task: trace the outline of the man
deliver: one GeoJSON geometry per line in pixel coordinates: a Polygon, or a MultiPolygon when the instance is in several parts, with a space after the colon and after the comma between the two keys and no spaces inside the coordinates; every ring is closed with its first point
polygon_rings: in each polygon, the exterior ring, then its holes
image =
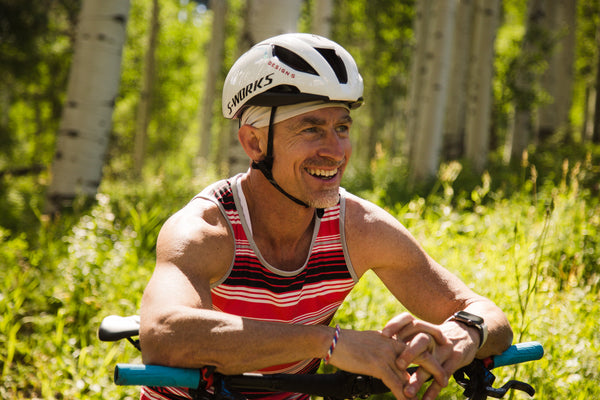
{"type": "MultiPolygon", "coordinates": [[[[166,222],[158,238],[156,269],[144,293],[141,310],[141,344],[145,363],[185,367],[215,366],[220,373],[234,374],[252,371],[298,373],[314,373],[322,359],[341,369],[380,377],[398,399],[412,399],[428,377],[435,378],[423,398],[434,399],[454,371],[477,358],[502,353],[512,342],[512,331],[502,311],[489,300],[473,293],[466,285],[430,258],[401,224],[382,209],[341,189],[339,184],[351,154],[350,133],[352,122],[349,111],[362,103],[363,82],[352,57],[337,44],[322,37],[305,34],[284,34],[257,44],[234,64],[224,84],[223,111],[227,118],[240,118],[239,139],[253,166],[248,172],[210,186],[166,222]],[[328,327],[332,317],[356,281],[371,268],[393,294],[412,314],[404,313],[390,320],[381,331],[357,331],[328,327]],[[410,363],[420,367],[412,376],[405,370],[410,363]]],[[[175,398],[186,394],[173,388],[164,393],[145,387],[142,398],[175,398]]],[[[299,397],[292,394],[263,395],[274,399],[299,397]]]]}

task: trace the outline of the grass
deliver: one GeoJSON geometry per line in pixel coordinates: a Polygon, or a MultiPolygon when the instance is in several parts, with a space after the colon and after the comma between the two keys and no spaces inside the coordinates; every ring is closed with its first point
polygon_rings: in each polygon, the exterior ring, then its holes
{"type": "MultiPolygon", "coordinates": [[[[345,185],[384,206],[408,228],[431,255],[483,295],[490,297],[507,312],[518,341],[538,340],[545,345],[545,359],[515,368],[504,368],[497,373],[499,384],[513,377],[532,383],[538,392],[537,399],[573,398],[578,399],[600,398],[600,336],[599,329],[600,208],[597,183],[600,179],[598,151],[554,164],[533,156],[514,171],[493,170],[479,177],[469,173],[467,167],[454,162],[444,166],[433,185],[420,189],[419,196],[400,189],[402,170],[381,173],[382,168],[399,165],[380,158],[373,165],[372,183],[378,190],[361,187],[351,181],[345,185]]],[[[101,319],[108,314],[136,314],[142,291],[153,269],[155,237],[162,222],[214,177],[207,177],[191,182],[190,176],[173,179],[162,177],[144,180],[144,185],[127,185],[117,182],[106,182],[94,206],[77,205],[73,211],[52,222],[37,214],[34,196],[21,196],[30,199],[22,208],[30,227],[21,229],[13,228],[18,215],[12,214],[10,223],[0,230],[0,397],[19,399],[41,398],[114,399],[138,398],[137,388],[117,388],[110,379],[116,362],[140,362],[139,356],[127,343],[111,344],[97,342],[96,330],[101,319]]],[[[348,298],[336,318],[342,326],[360,329],[377,329],[403,309],[390,296],[374,274],[367,274],[348,298]]],[[[460,399],[463,395],[453,382],[443,393],[441,399],[460,399]]],[[[513,398],[528,398],[519,394],[513,398]]]]}

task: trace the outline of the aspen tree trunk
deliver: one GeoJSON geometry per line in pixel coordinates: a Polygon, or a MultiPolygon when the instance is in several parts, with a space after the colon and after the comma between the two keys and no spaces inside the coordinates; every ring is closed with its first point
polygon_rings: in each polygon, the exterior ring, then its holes
{"type": "Polygon", "coordinates": [[[593,121],[591,117],[594,115],[595,99],[595,93],[591,85],[587,83],[585,90],[585,105],[583,111],[583,119],[582,123],[581,136],[583,141],[591,141],[593,134],[593,121]]]}
{"type": "Polygon", "coordinates": [[[548,93],[551,99],[549,104],[542,105],[538,111],[538,123],[537,134],[540,141],[544,141],[555,133],[569,129],[569,115],[571,104],[574,75],[574,68],[576,41],[576,0],[554,0],[547,8],[549,15],[546,19],[545,31],[552,32],[555,37],[552,50],[548,62],[548,68],[541,78],[542,89],[548,93]]]}
{"type": "Polygon", "coordinates": [[[55,213],[79,195],[94,196],[101,181],[103,166],[111,129],[114,104],[118,91],[122,50],[126,36],[126,25],[129,8],[129,0],[84,0],[80,13],[73,59],[67,87],[67,96],[59,128],[55,154],[52,167],[51,182],[46,195],[46,212],[55,213]]]}
{"type": "Polygon", "coordinates": [[[494,45],[500,18],[500,0],[475,0],[475,13],[474,30],[471,55],[470,70],[467,93],[468,99],[465,128],[465,150],[466,156],[471,162],[476,171],[482,173],[488,160],[490,133],[490,123],[492,103],[492,88],[494,53],[494,45]]]}
{"type": "Polygon", "coordinates": [[[416,105],[418,114],[416,135],[410,163],[410,177],[413,182],[435,176],[439,166],[444,114],[447,98],[448,79],[451,63],[455,24],[454,23],[457,0],[449,0],[440,2],[436,1],[430,4],[431,9],[428,16],[431,20],[428,30],[426,48],[426,57],[424,65],[424,84],[421,89],[422,90],[421,101],[416,105]]]}
{"type": "Polygon", "coordinates": [[[473,11],[475,7],[474,0],[459,0],[457,7],[456,26],[453,55],[452,69],[449,78],[448,87],[448,95],[450,100],[447,102],[445,114],[445,122],[443,136],[443,157],[448,160],[457,159],[463,156],[464,152],[465,118],[465,113],[467,93],[467,81],[469,74],[469,70],[471,51],[471,43],[474,39],[473,34],[473,11]]]}
{"type": "Polygon", "coordinates": [[[534,127],[533,122],[534,103],[536,98],[534,90],[534,83],[539,80],[539,77],[530,64],[529,57],[539,51],[539,43],[544,32],[541,22],[547,15],[545,0],[530,0],[528,5],[527,24],[526,29],[521,48],[521,55],[519,68],[517,68],[515,85],[516,93],[513,125],[508,138],[505,153],[505,160],[520,159],[530,143],[534,127]]]}
{"type": "MultiPolygon", "coordinates": [[[[263,40],[276,35],[287,33],[296,32],[302,5],[302,0],[248,0],[246,14],[246,18],[244,28],[243,39],[240,43],[240,55],[253,45],[263,40]]],[[[233,174],[246,171],[250,163],[237,138],[238,123],[236,120],[233,125],[229,123],[231,133],[229,136],[230,140],[229,157],[229,174],[233,174]]]]}
{"type": "Polygon", "coordinates": [[[411,64],[411,76],[409,89],[408,104],[406,116],[407,120],[407,130],[406,134],[407,142],[407,149],[406,153],[409,160],[413,159],[416,146],[417,135],[419,128],[418,124],[419,110],[421,102],[422,88],[424,86],[425,74],[425,61],[427,53],[427,35],[428,27],[430,22],[428,17],[431,0],[417,0],[416,5],[414,24],[414,42],[412,51],[413,57],[411,64]]]}
{"type": "Polygon", "coordinates": [[[10,109],[12,97],[13,92],[10,87],[11,85],[7,82],[0,82],[0,110],[4,110],[4,112],[0,113],[0,128],[7,131],[9,130],[8,126],[10,121],[10,109]]]}
{"type": "Polygon", "coordinates": [[[155,76],[155,55],[157,42],[157,38],[159,31],[159,14],[160,12],[158,0],[153,1],[150,29],[145,57],[141,92],[137,110],[134,149],[134,173],[137,177],[141,175],[144,163],[147,138],[147,134],[148,127],[151,117],[151,109],[155,76]]]}
{"type": "Polygon", "coordinates": [[[597,38],[598,42],[598,60],[596,68],[595,96],[595,106],[594,111],[593,120],[592,143],[600,144],[600,27],[599,25],[597,38]]]}
{"type": "Polygon", "coordinates": [[[314,0],[314,6],[312,11],[311,20],[311,33],[326,37],[329,37],[331,33],[331,25],[333,14],[333,0],[314,0]]]}
{"type": "Polygon", "coordinates": [[[210,0],[209,6],[212,11],[212,33],[209,48],[207,72],[205,80],[205,85],[200,116],[200,143],[199,156],[201,163],[206,163],[209,158],[211,148],[213,113],[216,94],[222,92],[216,88],[222,63],[225,38],[225,29],[227,9],[227,0],[210,0]]]}

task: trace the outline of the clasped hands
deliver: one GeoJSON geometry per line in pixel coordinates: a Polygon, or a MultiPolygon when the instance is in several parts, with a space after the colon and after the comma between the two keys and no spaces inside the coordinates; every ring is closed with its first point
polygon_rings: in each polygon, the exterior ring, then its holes
{"type": "Polygon", "coordinates": [[[456,370],[472,361],[477,351],[477,346],[464,328],[455,323],[447,323],[440,325],[435,325],[418,319],[408,313],[402,313],[389,321],[381,331],[382,335],[398,342],[395,361],[396,372],[403,388],[402,392],[390,388],[398,400],[413,399],[426,381],[432,376],[433,381],[423,395],[423,400],[431,400],[435,399],[443,387],[447,386],[450,377],[456,370]],[[411,375],[406,370],[411,364],[416,365],[418,369],[411,375]]]}

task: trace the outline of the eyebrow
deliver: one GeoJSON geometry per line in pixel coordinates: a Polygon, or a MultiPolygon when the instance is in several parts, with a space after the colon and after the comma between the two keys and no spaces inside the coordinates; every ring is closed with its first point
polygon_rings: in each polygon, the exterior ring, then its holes
{"type": "MultiPolygon", "coordinates": [[[[293,130],[298,129],[304,126],[309,125],[321,126],[327,123],[326,119],[321,118],[313,116],[305,116],[295,123],[288,126],[293,130]]],[[[350,115],[345,115],[336,121],[336,124],[352,123],[354,121],[350,115]]]]}

